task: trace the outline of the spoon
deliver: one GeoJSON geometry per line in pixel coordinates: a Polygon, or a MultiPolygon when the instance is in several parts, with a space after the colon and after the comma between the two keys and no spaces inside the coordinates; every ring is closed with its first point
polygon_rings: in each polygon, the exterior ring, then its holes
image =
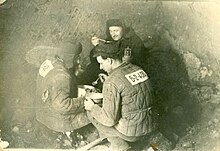
{"type": "Polygon", "coordinates": [[[100,80],[100,75],[96,80],[92,82],[92,85],[97,85],[99,80],[100,80]]]}
{"type": "Polygon", "coordinates": [[[98,38],[99,40],[103,42],[108,44],[112,42],[113,41],[109,41],[102,39],[98,38]]]}

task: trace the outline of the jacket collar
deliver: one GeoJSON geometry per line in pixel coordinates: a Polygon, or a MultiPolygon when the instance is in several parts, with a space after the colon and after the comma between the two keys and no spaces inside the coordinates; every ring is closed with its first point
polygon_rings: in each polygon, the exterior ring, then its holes
{"type": "Polygon", "coordinates": [[[113,74],[113,73],[118,71],[119,69],[120,71],[120,67],[121,68],[129,64],[130,63],[122,63],[121,65],[109,72],[109,75],[113,74]]]}

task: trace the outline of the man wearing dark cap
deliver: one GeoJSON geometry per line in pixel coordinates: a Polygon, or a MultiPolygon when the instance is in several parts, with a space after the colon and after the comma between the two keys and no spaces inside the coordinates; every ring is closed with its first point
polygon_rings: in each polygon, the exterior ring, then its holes
{"type": "MultiPolygon", "coordinates": [[[[119,44],[120,46],[120,50],[122,51],[123,55],[123,60],[126,62],[130,62],[141,67],[143,67],[144,62],[143,58],[145,49],[143,41],[140,38],[135,32],[133,28],[129,27],[126,27],[122,20],[118,19],[108,19],[106,23],[106,41],[107,43],[111,42],[115,42],[119,44]]],[[[96,46],[97,45],[99,44],[100,39],[96,37],[92,37],[92,44],[96,46]]]]}
{"type": "Polygon", "coordinates": [[[28,52],[26,56],[26,60],[38,68],[38,75],[36,80],[37,84],[36,91],[36,99],[35,103],[36,109],[36,118],[40,126],[44,126],[49,129],[48,132],[58,132],[66,133],[69,138],[70,131],[73,131],[83,127],[89,124],[90,122],[87,117],[86,111],[84,108],[84,104],[85,96],[77,97],[77,90],[76,75],[70,75],[68,68],[73,67],[73,61],[77,61],[77,57],[78,58],[81,51],[81,45],[73,44],[69,43],[65,43],[60,46],[56,47],[44,46],[39,46],[35,47],[28,52]]]}
{"type": "Polygon", "coordinates": [[[155,128],[155,127],[151,113],[153,104],[151,87],[150,82],[146,73],[139,67],[135,65],[128,63],[122,61],[123,54],[116,43],[112,43],[108,44],[102,44],[98,45],[95,49],[94,56],[97,60],[100,65],[100,69],[102,69],[108,73],[108,76],[105,81],[103,85],[103,102],[102,106],[97,105],[88,97],[84,104],[87,111],[88,109],[88,116],[91,121],[101,134],[105,136],[111,144],[111,149],[119,151],[126,150],[130,148],[128,142],[134,142],[141,138],[141,136],[151,133],[155,128]]]}
{"type": "MultiPolygon", "coordinates": [[[[106,23],[106,39],[101,39],[96,36],[92,37],[91,41],[92,43],[95,47],[101,43],[116,43],[121,47],[119,47],[121,52],[122,52],[123,57],[122,58],[124,62],[130,62],[143,68],[144,68],[144,58],[145,48],[142,40],[137,35],[134,31],[134,29],[130,27],[126,27],[122,21],[123,20],[117,19],[108,19],[106,23]]],[[[92,57],[94,53],[94,49],[93,48],[90,52],[90,60],[91,62],[87,67],[84,73],[81,77],[82,83],[86,84],[90,84],[97,79],[99,74],[104,73],[103,71],[99,69],[99,66],[96,60],[92,57]]],[[[99,84],[98,88],[102,87],[100,83],[99,84]]]]}

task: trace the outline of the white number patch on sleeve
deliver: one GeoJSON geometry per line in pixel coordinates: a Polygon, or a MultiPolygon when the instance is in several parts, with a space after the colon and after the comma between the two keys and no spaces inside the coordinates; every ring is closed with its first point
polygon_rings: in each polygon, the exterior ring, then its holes
{"type": "Polygon", "coordinates": [[[51,62],[50,60],[45,60],[41,65],[39,70],[39,74],[43,77],[45,77],[54,67],[51,62]]]}
{"type": "Polygon", "coordinates": [[[125,76],[132,85],[135,85],[142,82],[147,80],[148,78],[147,74],[142,70],[137,70],[139,71],[136,71],[126,75],[125,76]]]}

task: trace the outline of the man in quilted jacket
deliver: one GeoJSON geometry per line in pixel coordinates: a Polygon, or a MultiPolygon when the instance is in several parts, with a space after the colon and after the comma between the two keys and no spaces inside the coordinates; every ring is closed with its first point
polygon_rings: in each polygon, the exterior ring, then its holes
{"type": "Polygon", "coordinates": [[[100,65],[100,69],[102,69],[108,73],[108,76],[105,80],[103,87],[103,102],[102,106],[96,105],[89,97],[85,103],[85,109],[88,110],[88,115],[91,121],[98,130],[103,136],[107,138],[111,145],[112,150],[126,150],[130,148],[129,144],[126,142],[134,142],[141,138],[141,137],[154,131],[155,127],[152,116],[153,103],[151,86],[147,74],[139,67],[135,65],[128,63],[122,61],[123,53],[119,50],[119,46],[114,43],[109,44],[97,45],[94,55],[100,65]]]}
{"type": "Polygon", "coordinates": [[[35,105],[36,109],[36,119],[42,124],[48,128],[54,131],[59,132],[67,132],[75,130],[85,126],[91,122],[88,119],[83,105],[85,98],[85,96],[77,97],[77,83],[75,75],[71,75],[68,69],[73,66],[73,60],[77,61],[77,57],[79,54],[76,49],[77,44],[65,43],[58,47],[42,46],[38,46],[32,49],[27,56],[28,56],[28,62],[38,67],[38,71],[36,93],[35,105]]]}

